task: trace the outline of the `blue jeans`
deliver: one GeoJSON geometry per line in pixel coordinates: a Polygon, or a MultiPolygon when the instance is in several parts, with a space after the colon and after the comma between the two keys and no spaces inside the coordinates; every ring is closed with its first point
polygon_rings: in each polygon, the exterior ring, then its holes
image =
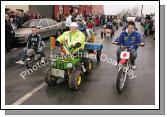
{"type": "MultiPolygon", "coordinates": [[[[130,60],[132,65],[135,65],[135,61],[137,57],[137,49],[131,49],[130,52],[130,60]]],[[[117,50],[116,55],[117,53],[117,61],[119,64],[120,58],[121,50],[120,46],[117,50]]]]}

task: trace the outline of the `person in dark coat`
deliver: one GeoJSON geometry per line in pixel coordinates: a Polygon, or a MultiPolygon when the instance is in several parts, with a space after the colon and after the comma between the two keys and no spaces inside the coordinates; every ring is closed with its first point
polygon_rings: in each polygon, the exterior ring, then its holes
{"type": "Polygon", "coordinates": [[[11,39],[15,37],[15,34],[11,24],[10,25],[9,18],[9,17],[6,13],[5,18],[5,47],[7,52],[9,52],[11,49],[11,42],[12,40],[11,39]]]}

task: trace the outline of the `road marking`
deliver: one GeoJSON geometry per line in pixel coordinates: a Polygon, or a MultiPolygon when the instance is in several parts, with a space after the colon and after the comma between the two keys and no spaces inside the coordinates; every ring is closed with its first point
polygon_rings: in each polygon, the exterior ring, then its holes
{"type": "Polygon", "coordinates": [[[35,93],[45,86],[48,85],[44,82],[38,86],[37,87],[33,89],[22,97],[18,100],[11,105],[19,105],[23,103],[24,102],[29,98],[35,93]]]}

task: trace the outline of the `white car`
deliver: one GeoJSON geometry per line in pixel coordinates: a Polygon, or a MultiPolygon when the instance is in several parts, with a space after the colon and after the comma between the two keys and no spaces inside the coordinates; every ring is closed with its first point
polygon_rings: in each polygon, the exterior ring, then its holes
{"type": "Polygon", "coordinates": [[[131,21],[135,22],[135,19],[137,18],[133,17],[127,17],[127,21],[131,21]]]}

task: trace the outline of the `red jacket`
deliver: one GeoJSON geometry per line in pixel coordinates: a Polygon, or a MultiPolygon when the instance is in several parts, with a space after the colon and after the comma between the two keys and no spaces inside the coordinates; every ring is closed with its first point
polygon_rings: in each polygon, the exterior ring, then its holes
{"type": "Polygon", "coordinates": [[[93,24],[92,23],[88,23],[87,26],[89,29],[93,29],[93,24]]]}

